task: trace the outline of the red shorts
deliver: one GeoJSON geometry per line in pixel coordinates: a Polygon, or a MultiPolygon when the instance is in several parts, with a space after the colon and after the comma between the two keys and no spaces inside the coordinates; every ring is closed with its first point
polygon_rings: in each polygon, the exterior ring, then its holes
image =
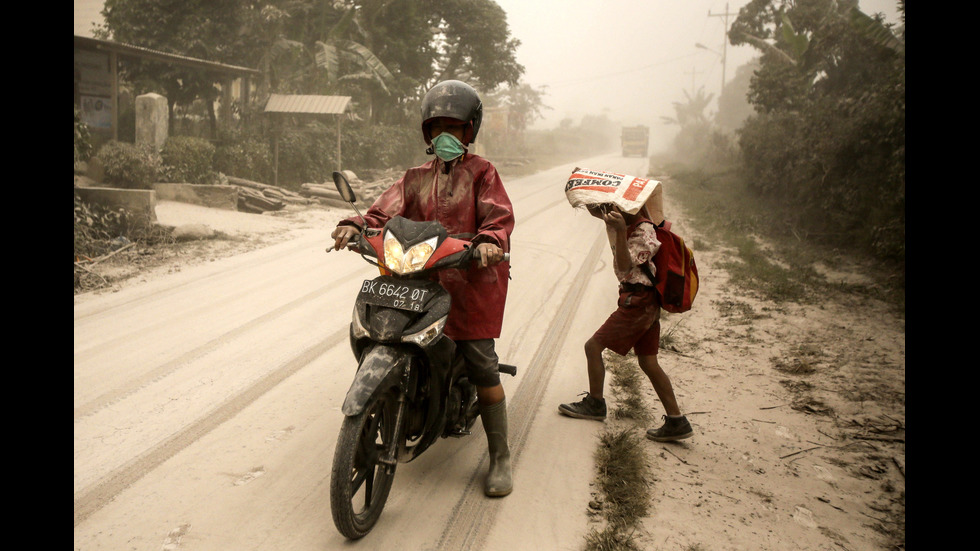
{"type": "Polygon", "coordinates": [[[632,348],[637,355],[657,355],[659,349],[660,333],[660,303],[654,288],[645,287],[640,290],[627,290],[621,287],[617,310],[613,312],[593,336],[598,343],[620,355],[626,355],[632,348]]]}

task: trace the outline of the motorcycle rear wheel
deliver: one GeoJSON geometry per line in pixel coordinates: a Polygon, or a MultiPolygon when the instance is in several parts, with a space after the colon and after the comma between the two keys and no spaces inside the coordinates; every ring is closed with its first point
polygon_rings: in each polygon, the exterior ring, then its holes
{"type": "Polygon", "coordinates": [[[391,451],[397,449],[398,443],[395,427],[398,406],[397,387],[393,386],[375,395],[359,415],[346,417],[342,425],[336,446],[331,476],[330,493],[332,517],[337,528],[348,539],[358,539],[369,533],[381,515],[394,478],[395,465],[385,465],[380,459],[392,456],[391,451]]]}

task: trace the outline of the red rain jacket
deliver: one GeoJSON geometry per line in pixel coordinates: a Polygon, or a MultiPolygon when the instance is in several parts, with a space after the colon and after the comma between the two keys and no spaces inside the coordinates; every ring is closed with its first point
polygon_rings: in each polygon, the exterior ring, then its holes
{"type": "MultiPolygon", "coordinates": [[[[446,227],[449,235],[472,240],[475,244],[486,242],[495,244],[506,252],[510,252],[510,238],[515,222],[512,205],[496,169],[488,160],[474,154],[464,154],[461,159],[453,161],[448,175],[443,172],[445,163],[437,158],[411,169],[376,200],[365,215],[368,227],[381,228],[391,217],[400,216],[417,221],[437,220],[446,227]]],[[[508,284],[509,262],[503,262],[495,266],[465,270],[445,270],[438,272],[438,279],[451,295],[452,303],[445,330],[445,335],[457,341],[500,337],[508,284]]],[[[360,218],[352,217],[339,223],[360,226],[360,218]]]]}

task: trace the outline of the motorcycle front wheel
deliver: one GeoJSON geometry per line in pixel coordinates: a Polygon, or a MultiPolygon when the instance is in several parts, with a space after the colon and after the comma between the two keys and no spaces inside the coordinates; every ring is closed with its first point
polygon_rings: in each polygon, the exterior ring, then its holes
{"type": "Polygon", "coordinates": [[[358,539],[369,533],[381,515],[394,478],[395,464],[386,465],[382,460],[395,455],[390,452],[397,449],[396,420],[398,406],[397,387],[393,386],[375,395],[360,414],[344,418],[336,446],[331,476],[330,493],[332,516],[337,529],[348,539],[358,539]]]}

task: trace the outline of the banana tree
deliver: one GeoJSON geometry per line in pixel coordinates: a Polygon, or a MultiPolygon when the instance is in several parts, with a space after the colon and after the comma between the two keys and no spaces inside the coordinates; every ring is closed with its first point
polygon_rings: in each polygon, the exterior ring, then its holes
{"type": "MultiPolygon", "coordinates": [[[[316,67],[325,72],[328,85],[334,85],[341,82],[348,83],[361,88],[373,86],[387,95],[391,94],[390,86],[395,82],[395,77],[380,59],[366,46],[356,41],[343,37],[349,35],[354,28],[359,29],[360,34],[366,34],[358,18],[358,9],[351,7],[345,11],[339,21],[326,32],[324,38],[314,43],[314,62],[316,67]]],[[[373,116],[372,94],[366,93],[361,97],[368,120],[373,116]]],[[[375,10],[384,6],[383,1],[375,10]]]]}
{"type": "MultiPolygon", "coordinates": [[[[333,89],[340,83],[351,83],[358,87],[373,86],[385,94],[390,94],[390,87],[395,77],[373,52],[361,43],[345,38],[353,27],[358,27],[356,20],[356,9],[348,8],[336,23],[321,35],[322,39],[311,42],[292,39],[284,37],[285,23],[291,16],[285,12],[268,6],[262,14],[268,28],[267,35],[268,46],[259,63],[259,67],[264,76],[262,93],[280,92],[291,93],[314,93],[324,88],[333,89]]],[[[368,99],[367,107],[370,117],[370,100],[368,99]]],[[[370,98],[370,94],[363,94],[361,98],[370,98]]]]}
{"type": "Polygon", "coordinates": [[[687,103],[676,102],[672,102],[677,117],[674,118],[663,116],[661,118],[665,124],[677,124],[683,128],[706,123],[707,121],[704,111],[710,103],[714,94],[709,94],[705,95],[703,86],[697,90],[693,96],[685,90],[682,90],[687,99],[687,103]]]}

